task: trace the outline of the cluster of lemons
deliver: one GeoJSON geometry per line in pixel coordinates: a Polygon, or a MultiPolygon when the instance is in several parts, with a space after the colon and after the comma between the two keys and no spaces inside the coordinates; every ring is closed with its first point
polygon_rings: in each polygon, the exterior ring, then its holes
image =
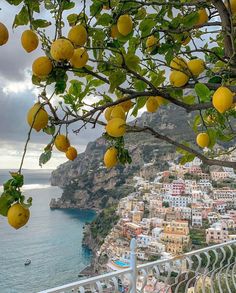
{"type": "MultiPolygon", "coordinates": [[[[118,105],[107,108],[104,113],[105,118],[107,122],[107,124],[105,128],[106,132],[112,137],[116,138],[121,137],[125,134],[126,130],[126,122],[127,112],[133,107],[133,103],[129,100],[123,102],[118,105]]],[[[109,147],[105,153],[104,158],[104,163],[107,168],[111,168],[115,166],[118,162],[118,152],[117,148],[113,147],[109,147]]]]}

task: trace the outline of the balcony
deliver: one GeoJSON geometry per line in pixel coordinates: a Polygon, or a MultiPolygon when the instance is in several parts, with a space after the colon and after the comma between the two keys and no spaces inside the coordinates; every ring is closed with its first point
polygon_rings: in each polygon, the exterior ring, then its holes
{"type": "Polygon", "coordinates": [[[137,265],[136,248],[136,241],[132,238],[130,246],[130,261],[131,265],[130,268],[86,279],[55,288],[46,290],[38,293],[69,293],[73,292],[84,293],[116,293],[121,292],[126,293],[149,293],[151,292],[158,293],[232,293],[236,292],[236,240],[193,251],[179,256],[164,260],[160,260],[141,265],[137,265]]]}

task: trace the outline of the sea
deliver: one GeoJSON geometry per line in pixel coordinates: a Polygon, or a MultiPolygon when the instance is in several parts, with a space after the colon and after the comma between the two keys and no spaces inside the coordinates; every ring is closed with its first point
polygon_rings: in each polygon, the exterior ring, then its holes
{"type": "MultiPolygon", "coordinates": [[[[83,229],[86,222],[91,222],[95,216],[95,212],[88,210],[50,210],[49,205],[51,198],[57,198],[61,196],[62,191],[60,188],[50,186],[50,172],[46,170],[42,171],[34,170],[24,170],[25,181],[24,194],[33,198],[33,204],[30,210],[31,216],[29,221],[26,226],[18,230],[9,226],[5,217],[0,216],[0,293],[35,293],[50,288],[62,285],[79,280],[78,275],[84,268],[90,264],[92,255],[90,250],[82,245],[83,229]],[[25,267],[25,260],[31,259],[31,264],[25,267]]],[[[9,172],[6,170],[0,170],[0,186],[9,178],[9,172]]]]}

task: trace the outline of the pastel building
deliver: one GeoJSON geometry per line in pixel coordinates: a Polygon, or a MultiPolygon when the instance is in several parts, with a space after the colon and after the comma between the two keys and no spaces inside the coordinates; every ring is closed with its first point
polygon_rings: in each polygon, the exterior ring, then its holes
{"type": "Polygon", "coordinates": [[[211,243],[218,244],[229,241],[228,240],[228,234],[227,227],[226,223],[222,222],[217,222],[213,224],[212,224],[210,228],[206,229],[206,242],[207,244],[211,243]]]}

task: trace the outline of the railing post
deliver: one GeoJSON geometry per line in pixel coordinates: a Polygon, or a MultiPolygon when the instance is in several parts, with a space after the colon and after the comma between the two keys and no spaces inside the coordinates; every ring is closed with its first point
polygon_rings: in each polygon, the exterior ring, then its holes
{"type": "Polygon", "coordinates": [[[132,284],[132,291],[131,289],[130,293],[136,293],[137,279],[137,263],[136,246],[136,240],[133,238],[130,243],[130,266],[132,270],[131,274],[132,284]]]}

